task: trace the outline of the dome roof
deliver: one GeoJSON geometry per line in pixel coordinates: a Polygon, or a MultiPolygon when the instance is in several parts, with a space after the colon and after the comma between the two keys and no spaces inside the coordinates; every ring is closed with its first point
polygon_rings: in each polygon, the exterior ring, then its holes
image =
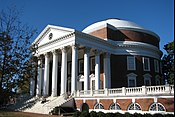
{"type": "Polygon", "coordinates": [[[109,19],[102,21],[94,23],[95,24],[92,24],[84,29],[82,32],[90,34],[88,33],[90,33],[100,29],[108,26],[109,27],[116,29],[120,29],[131,30],[143,32],[156,36],[158,39],[159,37],[159,36],[153,32],[150,31],[145,29],[137,24],[130,21],[123,20],[117,19],[109,19]]]}

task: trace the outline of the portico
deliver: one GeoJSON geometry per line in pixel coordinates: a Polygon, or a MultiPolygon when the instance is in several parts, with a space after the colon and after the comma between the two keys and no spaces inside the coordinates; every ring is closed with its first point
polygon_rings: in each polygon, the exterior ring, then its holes
{"type": "MultiPolygon", "coordinates": [[[[88,90],[96,88],[94,90],[109,88],[110,86],[110,53],[106,51],[103,51],[105,46],[100,46],[99,42],[93,41],[88,39],[89,37],[83,39],[80,34],[80,32],[75,31],[72,29],[67,29],[60,27],[51,26],[49,25],[38,37],[34,42],[38,47],[37,53],[34,55],[38,57],[38,70],[36,90],[36,96],[53,96],[53,97],[61,95],[72,95],[79,90],[88,90]],[[69,33],[60,37],[59,36],[63,33],[69,33]],[[100,68],[103,68],[104,73],[101,72],[100,68]],[[101,75],[103,75],[103,79],[100,78],[101,75]],[[81,79],[78,77],[81,76],[81,79]]],[[[103,42],[100,43],[103,44],[103,42]]]]}

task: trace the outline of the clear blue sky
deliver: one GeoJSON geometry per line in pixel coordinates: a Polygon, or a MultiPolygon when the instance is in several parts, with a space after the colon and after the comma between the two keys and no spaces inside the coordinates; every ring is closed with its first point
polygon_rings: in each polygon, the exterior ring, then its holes
{"type": "Polygon", "coordinates": [[[32,27],[37,28],[39,34],[43,30],[46,25],[50,24],[67,27],[75,29],[81,31],[86,27],[91,24],[95,22],[110,18],[118,18],[131,21],[136,23],[141,26],[154,32],[160,36],[160,48],[163,52],[163,45],[174,40],[174,0],[0,0],[0,10],[16,5],[17,9],[21,9],[22,13],[21,19],[23,23],[26,23],[32,27]]]}

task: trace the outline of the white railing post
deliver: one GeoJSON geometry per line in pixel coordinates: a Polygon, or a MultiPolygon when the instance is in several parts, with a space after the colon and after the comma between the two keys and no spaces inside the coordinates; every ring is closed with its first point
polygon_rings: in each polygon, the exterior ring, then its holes
{"type": "Polygon", "coordinates": [[[170,86],[171,85],[167,84],[165,86],[165,93],[170,93],[170,86]]]}
{"type": "Polygon", "coordinates": [[[80,91],[78,89],[76,92],[76,96],[79,97],[80,97],[80,91]]]}
{"type": "Polygon", "coordinates": [[[142,86],[142,94],[147,94],[147,91],[146,86],[142,86]]]}
{"type": "Polygon", "coordinates": [[[93,91],[91,87],[90,94],[92,97],[93,95],[93,91]]]}
{"type": "Polygon", "coordinates": [[[108,88],[105,88],[105,96],[108,96],[108,88]]]}
{"type": "Polygon", "coordinates": [[[125,95],[126,95],[126,87],[122,87],[122,94],[125,95]]]}

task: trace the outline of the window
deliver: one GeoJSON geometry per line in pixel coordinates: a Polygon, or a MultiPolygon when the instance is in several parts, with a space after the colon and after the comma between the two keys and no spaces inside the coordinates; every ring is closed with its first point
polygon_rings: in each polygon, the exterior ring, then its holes
{"type": "Polygon", "coordinates": [[[160,85],[161,83],[160,84],[160,79],[161,79],[159,75],[156,75],[155,77],[155,81],[156,85],[160,85]]]}
{"type": "Polygon", "coordinates": [[[136,70],[136,68],[135,65],[136,67],[135,62],[135,57],[133,56],[128,56],[127,59],[127,69],[130,70],[136,70]]]}
{"type": "Polygon", "coordinates": [[[108,109],[113,110],[121,110],[120,106],[118,105],[120,104],[114,103],[110,106],[110,108],[108,109]]]}
{"type": "Polygon", "coordinates": [[[144,85],[147,86],[151,86],[151,77],[153,77],[149,74],[145,74],[144,76],[143,74],[144,80],[144,85]]]}
{"type": "Polygon", "coordinates": [[[128,108],[128,110],[141,110],[141,108],[139,104],[135,103],[131,103],[128,108]]]}
{"type": "Polygon", "coordinates": [[[143,57],[143,67],[144,71],[150,71],[150,63],[149,58],[143,57]]]}
{"type": "Polygon", "coordinates": [[[95,71],[95,57],[93,57],[90,59],[90,63],[91,67],[90,66],[91,70],[91,71],[95,71]]]}
{"type": "Polygon", "coordinates": [[[104,109],[104,107],[101,103],[97,103],[94,107],[94,109],[104,109]]]}
{"type": "Polygon", "coordinates": [[[154,66],[155,72],[159,73],[159,61],[158,60],[154,60],[154,66]]]}
{"type": "Polygon", "coordinates": [[[154,103],[150,106],[149,111],[165,111],[165,107],[160,103],[154,103]]]}
{"type": "Polygon", "coordinates": [[[71,66],[72,66],[70,61],[69,63],[68,61],[68,74],[71,74],[71,66]]]}
{"type": "Polygon", "coordinates": [[[84,61],[83,60],[79,60],[79,73],[83,73],[84,71],[84,61]]]}
{"type": "Polygon", "coordinates": [[[127,75],[128,79],[128,87],[136,87],[136,77],[137,75],[133,73],[131,73],[127,75]]]}

